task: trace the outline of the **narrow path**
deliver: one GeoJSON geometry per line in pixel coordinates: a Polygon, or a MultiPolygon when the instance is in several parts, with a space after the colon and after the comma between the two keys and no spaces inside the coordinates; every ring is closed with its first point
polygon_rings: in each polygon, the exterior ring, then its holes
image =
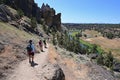
{"type": "Polygon", "coordinates": [[[39,53],[41,54],[36,54],[34,59],[35,63],[35,65],[33,66],[31,66],[28,59],[26,60],[25,60],[19,64],[18,68],[15,69],[13,74],[10,75],[7,80],[41,80],[42,72],[41,73],[42,69],[42,66],[43,68],[46,63],[47,65],[47,59],[48,49],[44,49],[44,52],[39,53]]]}

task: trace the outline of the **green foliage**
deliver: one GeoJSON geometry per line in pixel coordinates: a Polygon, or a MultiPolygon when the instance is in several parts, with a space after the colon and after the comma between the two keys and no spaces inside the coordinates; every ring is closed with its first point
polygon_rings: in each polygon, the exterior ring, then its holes
{"type": "Polygon", "coordinates": [[[100,54],[99,55],[97,58],[97,63],[101,65],[104,65],[111,69],[113,69],[113,60],[114,60],[113,56],[111,52],[107,53],[100,54]],[[104,54],[104,56],[102,55],[104,54]],[[105,54],[106,54],[106,55],[105,56],[105,54]]]}
{"type": "Polygon", "coordinates": [[[43,25],[43,29],[47,34],[48,29],[46,25],[43,25]]]}
{"type": "Polygon", "coordinates": [[[105,57],[104,63],[105,65],[106,66],[110,68],[112,68],[113,64],[113,60],[114,60],[113,56],[111,52],[109,52],[105,57]]]}
{"type": "Polygon", "coordinates": [[[42,17],[40,20],[40,24],[44,25],[45,23],[45,21],[42,17]]]}
{"type": "Polygon", "coordinates": [[[57,41],[54,33],[53,36],[53,42],[52,40],[53,44],[53,45],[57,45],[57,41]]]}
{"type": "Polygon", "coordinates": [[[114,37],[113,33],[107,33],[106,36],[107,38],[111,39],[115,38],[114,37]]]}
{"type": "Polygon", "coordinates": [[[120,33],[119,31],[118,37],[120,38],[120,33]]]}
{"type": "Polygon", "coordinates": [[[81,49],[79,44],[80,44],[79,38],[77,37],[78,38],[70,36],[66,31],[63,33],[57,34],[57,38],[59,46],[60,46],[67,49],[68,50],[73,52],[78,53],[80,52],[80,48],[81,49]]]}
{"type": "Polygon", "coordinates": [[[104,59],[103,54],[99,54],[99,56],[97,58],[97,64],[104,65],[104,59]]]}
{"type": "Polygon", "coordinates": [[[37,22],[35,17],[32,17],[31,20],[31,25],[33,29],[37,27],[37,22]]]}
{"type": "Polygon", "coordinates": [[[6,4],[7,0],[0,0],[0,4],[6,4]]]}
{"type": "Polygon", "coordinates": [[[82,37],[82,33],[80,32],[75,35],[77,37],[82,37]]]}
{"type": "Polygon", "coordinates": [[[93,44],[92,51],[92,53],[97,53],[98,52],[97,49],[97,45],[95,44],[93,44]]]}
{"type": "Polygon", "coordinates": [[[22,17],[24,16],[24,12],[20,9],[17,10],[19,16],[22,17]]]}

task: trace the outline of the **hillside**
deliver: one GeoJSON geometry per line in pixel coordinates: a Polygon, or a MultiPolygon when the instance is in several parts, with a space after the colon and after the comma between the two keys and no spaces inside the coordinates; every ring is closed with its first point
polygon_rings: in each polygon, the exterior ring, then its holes
{"type": "Polygon", "coordinates": [[[18,61],[19,62],[25,59],[26,59],[27,56],[25,55],[26,51],[26,46],[29,39],[34,39],[36,42],[39,38],[36,35],[27,33],[27,32],[22,31],[7,23],[0,22],[0,78],[4,80],[4,76],[5,78],[11,71],[13,69],[17,66],[15,65],[18,65],[18,61]]]}
{"type": "MultiPolygon", "coordinates": [[[[75,46],[71,46],[72,44],[67,44],[67,40],[65,41],[63,37],[66,35],[64,34],[67,30],[66,26],[61,25],[61,15],[60,13],[56,14],[55,10],[52,8],[47,4],[43,4],[41,8],[40,9],[34,1],[34,0],[10,0],[5,2],[6,6],[5,4],[0,5],[0,80],[119,80],[120,78],[120,73],[118,72],[113,71],[106,67],[101,65],[99,65],[94,61],[93,61],[89,58],[87,54],[79,53],[71,52],[65,49],[65,47],[62,47],[62,43],[63,44],[68,47],[70,45],[70,49],[71,49],[75,46]],[[29,63],[28,55],[26,50],[26,46],[28,45],[29,40],[33,40],[35,47],[35,60],[33,63],[29,63]],[[42,40],[48,38],[47,43],[47,48],[43,48],[43,52],[41,51],[38,43],[40,39],[42,40]],[[56,40],[56,45],[54,44],[57,37],[58,40],[60,37],[60,45],[56,40]]],[[[73,49],[79,51],[81,50],[73,49]]]]}
{"type": "Polygon", "coordinates": [[[50,46],[50,50],[49,54],[50,54],[48,58],[49,59],[51,63],[58,63],[62,69],[65,75],[65,80],[118,80],[120,79],[115,77],[118,77],[120,74],[116,73],[112,74],[114,73],[111,73],[111,71],[106,69],[102,66],[97,65],[97,64],[90,61],[90,57],[89,59],[86,55],[82,55],[80,54],[78,55],[72,52],[67,51],[64,49],[60,49],[62,48],[57,47],[57,51],[54,47],[50,46]]]}

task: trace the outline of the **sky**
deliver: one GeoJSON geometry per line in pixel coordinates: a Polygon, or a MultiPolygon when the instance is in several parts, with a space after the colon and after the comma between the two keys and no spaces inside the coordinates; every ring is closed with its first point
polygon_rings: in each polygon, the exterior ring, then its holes
{"type": "Polygon", "coordinates": [[[61,19],[62,23],[114,23],[112,24],[116,23],[120,23],[120,0],[35,0],[35,2],[39,5],[37,6],[41,7],[43,3],[50,5],[50,7],[54,8],[56,11],[56,13],[61,13],[62,15],[61,14],[61,19]]]}

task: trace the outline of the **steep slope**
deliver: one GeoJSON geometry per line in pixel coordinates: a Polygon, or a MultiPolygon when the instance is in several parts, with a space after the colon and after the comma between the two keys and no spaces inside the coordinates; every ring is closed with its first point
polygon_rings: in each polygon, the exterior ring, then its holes
{"type": "Polygon", "coordinates": [[[0,22],[0,45],[3,47],[0,47],[1,48],[2,48],[0,52],[1,52],[0,55],[0,77],[1,79],[8,75],[13,68],[17,66],[16,65],[19,63],[17,62],[24,60],[27,56],[25,55],[26,51],[26,46],[28,42],[29,39],[33,39],[35,43],[37,43],[35,42],[39,39],[36,35],[27,33],[27,32],[22,31],[7,23],[0,22]]]}
{"type": "Polygon", "coordinates": [[[64,74],[62,70],[58,64],[55,64],[49,63],[48,58],[47,60],[48,49],[44,49],[45,52],[38,54],[39,52],[39,45],[38,47],[39,36],[38,36],[34,34],[28,33],[24,31],[20,30],[13,26],[8,23],[6,23],[0,22],[0,51],[1,49],[0,58],[0,80],[27,80],[29,79],[34,80],[32,79],[41,80],[39,79],[44,80],[48,79],[52,80],[55,79],[60,80],[64,80],[65,78],[64,74]],[[34,66],[32,62],[30,67],[30,65],[27,58],[26,46],[27,46],[29,38],[30,40],[31,38],[34,42],[36,49],[36,53],[34,66]],[[23,74],[24,73],[26,74],[23,74]]]}
{"type": "MultiPolygon", "coordinates": [[[[90,61],[91,60],[87,57],[85,56],[87,55],[76,55],[75,53],[69,52],[64,49],[62,49],[58,47],[57,46],[57,50],[55,50],[55,48],[51,46],[50,49],[50,53],[48,54],[50,54],[48,58],[50,61],[50,62],[54,63],[58,63],[62,69],[65,75],[65,80],[118,80],[120,79],[115,77],[117,76],[110,71],[101,66],[98,65],[90,61]]],[[[120,74],[119,75],[120,77],[120,74]]]]}

